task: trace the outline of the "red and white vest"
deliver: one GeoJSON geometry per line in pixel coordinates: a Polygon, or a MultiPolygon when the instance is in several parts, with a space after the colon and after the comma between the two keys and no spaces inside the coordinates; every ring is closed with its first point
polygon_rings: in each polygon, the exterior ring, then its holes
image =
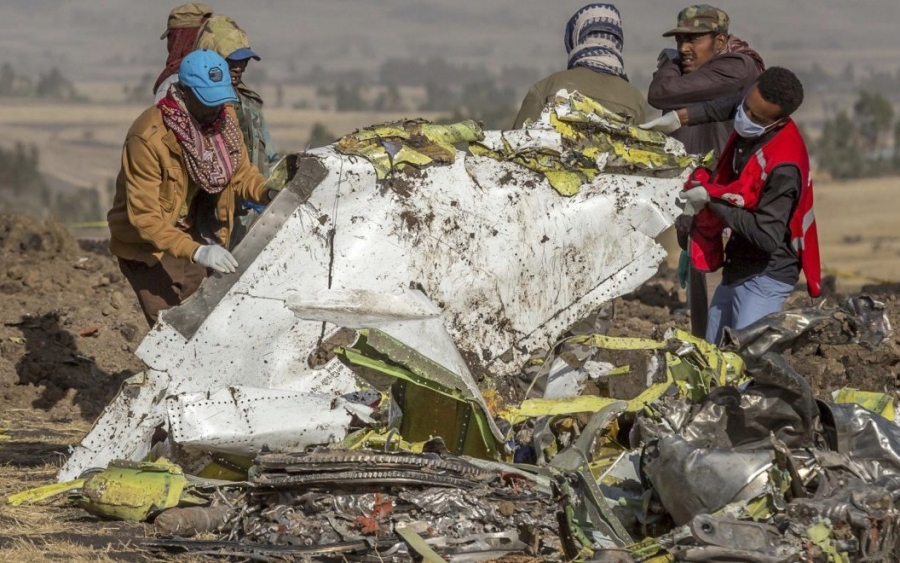
{"type": "MultiPolygon", "coordinates": [[[[792,246],[798,256],[807,281],[809,294],[817,298],[821,292],[821,271],[817,232],[813,204],[813,186],[810,176],[809,158],[805,143],[795,123],[791,120],[751,157],[739,175],[733,170],[733,161],[738,138],[735,132],[731,134],[719,159],[715,173],[711,177],[705,169],[697,169],[684,187],[689,190],[693,182],[700,182],[708,191],[711,197],[722,199],[736,206],[751,210],[756,208],[767,178],[778,165],[793,164],[799,169],[801,176],[801,189],[798,203],[789,223],[792,246]]],[[[690,253],[693,264],[699,271],[715,271],[724,264],[724,249],[721,231],[726,227],[719,217],[709,208],[704,208],[695,218],[692,232],[690,253]]]]}

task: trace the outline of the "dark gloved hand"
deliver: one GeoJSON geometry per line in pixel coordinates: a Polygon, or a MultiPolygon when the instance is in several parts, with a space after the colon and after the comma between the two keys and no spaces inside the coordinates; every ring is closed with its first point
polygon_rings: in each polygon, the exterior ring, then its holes
{"type": "Polygon", "coordinates": [[[221,246],[217,245],[205,245],[199,247],[195,252],[193,256],[193,261],[217,272],[225,274],[234,273],[239,265],[230,252],[221,246]]]}
{"type": "Polygon", "coordinates": [[[661,50],[658,56],[657,63],[657,68],[662,67],[667,61],[675,62],[678,58],[678,53],[676,49],[672,48],[666,48],[661,50]]]}

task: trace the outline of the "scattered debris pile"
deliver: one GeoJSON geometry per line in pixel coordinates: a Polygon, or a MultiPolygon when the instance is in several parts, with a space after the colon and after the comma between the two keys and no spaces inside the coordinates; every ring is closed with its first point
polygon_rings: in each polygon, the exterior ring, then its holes
{"type": "MultiPolygon", "coordinates": [[[[334,450],[296,455],[267,454],[257,458],[253,477],[254,491],[247,499],[247,510],[242,511],[235,534],[236,539],[263,544],[317,546],[373,540],[394,549],[401,556],[405,543],[396,541],[395,533],[422,543],[445,556],[473,552],[521,552],[533,545],[538,555],[548,557],[560,552],[556,506],[549,486],[520,471],[482,468],[459,458],[434,454],[396,454],[334,450]]],[[[394,555],[388,548],[381,555],[394,555]]]]}
{"type": "MultiPolygon", "coordinates": [[[[892,332],[882,304],[863,296],[836,310],[804,309],[772,315],[743,330],[729,333],[731,344],[722,351],[675,329],[661,341],[589,335],[569,339],[597,350],[590,361],[610,366],[594,383],[557,398],[528,399],[497,414],[497,426],[505,429],[501,462],[453,455],[442,437],[412,444],[398,431],[381,436],[365,429],[337,443],[305,453],[261,453],[253,460],[218,458],[247,481],[227,482],[196,478],[189,484],[165,461],[154,470],[179,483],[160,487],[122,471],[121,463],[74,486],[102,494],[75,493],[76,501],[93,512],[115,517],[151,518],[167,507],[209,504],[209,508],[177,508],[160,513],[156,526],[172,538],[150,541],[149,547],[207,553],[283,557],[482,560],[513,554],[550,560],[593,559],[623,561],[689,560],[694,561],[892,561],[900,546],[896,526],[900,513],[900,428],[892,422],[894,411],[891,396],[845,390],[837,397],[857,402],[816,401],[805,379],[785,362],[778,349],[806,337],[825,344],[879,346],[892,332]],[[610,379],[628,377],[634,369],[648,385],[635,397],[611,392],[610,379]],[[200,531],[219,533],[219,540],[187,539],[200,531]],[[141,491],[141,502],[116,496],[127,490],[141,491]],[[611,357],[628,350],[628,364],[611,357]]],[[[548,358],[547,388],[569,371],[548,358]]],[[[394,367],[411,370],[417,359],[412,356],[394,367]]],[[[146,473],[154,464],[123,464],[146,473]]],[[[462,430],[458,424],[440,434],[453,437],[462,430]]]]}
{"type": "Polygon", "coordinates": [[[161,536],[150,547],[256,558],[473,561],[511,556],[549,560],[667,561],[673,558],[717,561],[890,560],[896,550],[900,477],[900,429],[893,424],[892,396],[846,389],[831,401],[816,401],[809,384],[786,360],[789,350],[850,346],[878,350],[892,333],[884,305],[866,296],[852,299],[839,309],[803,308],[772,316],[729,336],[721,350],[674,328],[653,339],[614,336],[616,322],[597,309],[650,279],[664,254],[652,239],[673,222],[674,196],[695,159],[678,155],[574,93],[551,104],[544,123],[560,135],[559,151],[545,151],[547,126],[525,130],[540,141],[527,156],[505,135],[482,131],[471,122],[444,127],[418,121],[367,128],[330,147],[284,159],[274,175],[285,187],[235,251],[239,274],[209,279],[189,302],[165,313],[136,351],[148,369],[128,380],[59,473],[60,484],[9,498],[10,502],[31,502],[66,491],[78,506],[103,517],[155,522],[161,536]],[[494,154],[450,151],[455,142],[483,143],[495,139],[494,154]],[[558,340],[575,322],[595,313],[594,331],[558,340]],[[579,123],[607,132],[608,147],[591,147],[579,123]]]}
{"type": "MultiPolygon", "coordinates": [[[[471,148],[473,154],[514,162],[542,174],[561,195],[568,196],[576,194],[584,183],[589,183],[600,173],[612,173],[666,177],[679,176],[684,169],[697,165],[696,157],[686,153],[681,143],[661,133],[639,129],[630,119],[609,111],[597,102],[576,92],[570,93],[562,89],[547,105],[538,120],[523,129],[487,132],[471,148]]],[[[712,153],[703,159],[703,166],[712,157],[712,153]]]]}

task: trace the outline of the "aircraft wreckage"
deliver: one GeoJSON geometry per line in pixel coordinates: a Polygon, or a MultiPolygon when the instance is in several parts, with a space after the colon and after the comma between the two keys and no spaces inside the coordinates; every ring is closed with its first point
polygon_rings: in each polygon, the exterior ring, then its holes
{"type": "Polygon", "coordinates": [[[818,401],[780,352],[797,338],[877,346],[891,332],[882,304],[862,296],[837,308],[781,312],[728,336],[721,349],[673,329],[661,340],[609,337],[597,331],[574,334],[566,329],[652,277],[665,252],[654,240],[678,214],[675,197],[698,160],[669,138],[639,129],[578,94],[560,93],[537,122],[520,131],[482,131],[474,121],[443,126],[417,120],[364,128],[325,148],[284,158],[270,179],[280,193],[234,252],[241,269],[235,275],[210,278],[191,300],[163,315],[136,352],[148,369],[128,381],[57,475],[61,484],[11,497],[10,502],[27,502],[65,491],[76,505],[103,517],[154,521],[161,536],[148,547],[257,558],[481,561],[512,555],[554,560],[639,561],[893,561],[900,546],[897,530],[900,489],[900,429],[894,423],[890,396],[845,389],[833,402],[818,401]],[[523,382],[517,401],[504,400],[494,387],[503,378],[523,382]],[[639,382],[640,391],[621,394],[615,382],[622,377],[639,382]],[[211,531],[217,539],[190,538],[211,531]]]}

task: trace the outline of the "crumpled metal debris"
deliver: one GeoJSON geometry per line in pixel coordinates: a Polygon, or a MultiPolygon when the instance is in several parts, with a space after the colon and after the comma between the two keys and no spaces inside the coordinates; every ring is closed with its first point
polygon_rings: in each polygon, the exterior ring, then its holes
{"type": "Polygon", "coordinates": [[[484,137],[470,147],[473,154],[518,163],[543,175],[561,195],[571,196],[579,192],[583,183],[591,182],[599,173],[619,173],[668,177],[679,174],[685,169],[697,166],[699,158],[687,154],[680,142],[660,133],[640,129],[623,117],[608,110],[596,101],[579,93],[561,90],[545,108],[539,119],[520,130],[486,132],[484,137]]]}
{"type": "Polygon", "coordinates": [[[661,341],[590,334],[557,341],[558,334],[611,298],[635,288],[651,275],[663,253],[653,240],[673,219],[675,194],[694,159],[675,152],[676,147],[574,94],[556,100],[546,111],[546,125],[515,133],[480,133],[471,122],[445,128],[418,121],[361,130],[335,146],[284,159],[273,176],[284,188],[237,250],[238,276],[211,278],[189,302],[166,313],[138,349],[149,370],[129,380],[58,476],[65,481],[96,465],[109,469],[53,491],[79,487],[73,498],[82,507],[104,517],[144,520],[160,514],[162,528],[185,535],[212,528],[218,540],[159,539],[154,546],[258,557],[364,557],[472,561],[514,555],[554,560],[604,559],[741,561],[885,560],[900,550],[900,428],[880,415],[889,406],[879,398],[861,397],[868,405],[817,400],[782,352],[801,341],[877,346],[891,334],[882,304],[861,296],[838,310],[806,309],[772,315],[740,331],[730,331],[723,350],[673,329],[661,341]],[[494,376],[514,377],[529,358],[541,367],[520,401],[503,405],[490,385],[494,376]],[[588,360],[561,351],[564,345],[580,345],[593,353],[588,360]],[[455,141],[471,142],[477,156],[454,151],[455,141]],[[180,464],[139,462],[169,454],[180,464]],[[184,471],[205,477],[201,484],[187,479],[184,471]],[[209,481],[225,475],[247,483],[209,481]],[[203,510],[170,511],[195,503],[203,510]],[[541,364],[536,350],[552,350],[541,364]]]}
{"type": "MultiPolygon", "coordinates": [[[[674,329],[661,341],[591,335],[575,337],[597,351],[595,358],[623,376],[634,366],[648,387],[633,398],[590,396],[527,400],[504,414],[507,437],[530,428],[534,463],[513,465],[454,456],[442,438],[419,444],[414,454],[402,435],[381,437],[384,451],[345,448],[372,445],[373,431],[306,454],[264,453],[255,458],[246,491],[215,511],[221,540],[154,540],[153,547],[236,555],[363,558],[375,548],[383,560],[416,558],[470,561],[514,555],[554,560],[662,560],[784,562],[802,560],[888,561],[900,548],[896,525],[900,516],[900,427],[859,404],[815,401],[808,385],[787,363],[772,362],[775,347],[721,350],[674,329]],[[659,366],[647,372],[648,357],[658,358],[659,366]],[[645,393],[655,385],[665,386],[648,397],[645,393]]],[[[439,373],[413,350],[394,348],[376,328],[333,350],[341,357],[353,348],[376,373],[407,372],[393,383],[416,384],[466,405],[468,388],[439,373]]],[[[801,319],[794,337],[846,343],[881,322],[848,306],[840,311],[798,310],[768,317],[769,333],[785,333],[778,325],[785,319],[801,319]],[[820,330],[822,319],[840,319],[840,332],[820,330]]],[[[881,411],[886,403],[865,395],[881,411]]],[[[187,526],[178,534],[189,535],[195,528],[187,526]]],[[[779,336],[779,348],[790,343],[779,336]]]]}
{"type": "Polygon", "coordinates": [[[650,444],[644,455],[648,458],[643,467],[643,471],[652,484],[676,525],[686,524],[697,515],[714,513],[732,502],[747,502],[764,494],[769,484],[768,472],[773,468],[774,453],[766,450],[736,451],[729,449],[715,449],[696,445],[675,434],[650,444]]]}
{"type": "Polygon", "coordinates": [[[462,121],[454,124],[442,125],[419,119],[376,125],[364,128],[343,137],[335,144],[335,150],[341,154],[361,156],[374,165],[378,179],[384,179],[396,171],[402,170],[407,166],[422,168],[432,164],[451,164],[455,161],[457,151],[454,144],[477,142],[484,138],[484,134],[479,124],[471,120],[462,121]]]}
{"type": "Polygon", "coordinates": [[[798,338],[832,338],[832,343],[858,341],[854,335],[879,333],[883,340],[884,314],[869,316],[871,309],[853,306],[869,299],[853,299],[842,310],[798,310],[770,316],[745,332],[760,337],[733,340],[736,350],[745,360],[753,381],[744,387],[714,389],[699,405],[682,398],[667,397],[640,414],[631,440],[643,446],[643,471],[650,484],[650,492],[659,499],[663,508],[656,517],[670,516],[675,525],[688,524],[706,514],[716,520],[736,517],[779,525],[774,542],[756,547],[710,546],[683,527],[656,539],[659,551],[695,560],[789,561],[825,553],[854,560],[879,560],[900,548],[900,537],[894,532],[900,513],[897,495],[900,427],[860,405],[816,401],[804,379],[774,352],[798,338]],[[830,332],[821,327],[836,320],[841,329],[830,332]]]}
{"type": "Polygon", "coordinates": [[[410,557],[424,546],[448,560],[481,560],[535,549],[535,555],[554,556],[562,551],[558,528],[559,494],[549,481],[507,465],[500,469],[486,469],[452,456],[359,451],[325,450],[303,455],[268,454],[259,457],[250,478],[256,488],[246,496],[245,506],[228,539],[232,541],[273,545],[315,546],[324,554],[346,542],[394,539],[391,544],[378,549],[383,558],[410,557]]]}

